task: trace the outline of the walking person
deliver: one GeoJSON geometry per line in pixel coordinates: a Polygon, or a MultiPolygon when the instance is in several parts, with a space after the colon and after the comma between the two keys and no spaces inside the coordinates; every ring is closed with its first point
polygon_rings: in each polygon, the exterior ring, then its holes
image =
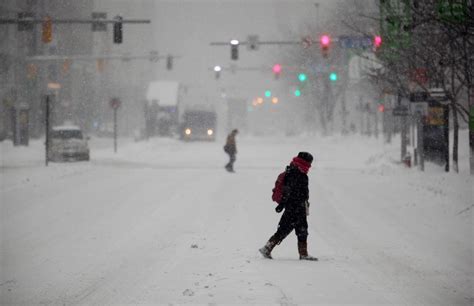
{"type": "Polygon", "coordinates": [[[276,232],[259,251],[265,258],[272,259],[271,253],[274,247],[279,244],[294,230],[298,241],[298,250],[300,260],[308,260],[317,261],[318,259],[308,254],[307,244],[308,228],[307,217],[309,209],[309,197],[308,178],[307,174],[311,166],[314,157],[309,152],[300,152],[285,169],[287,170],[278,177],[274,191],[273,199],[279,203],[275,209],[278,214],[284,209],[284,212],[281,218],[276,232]],[[275,196],[278,192],[278,201],[275,196]]]}
{"type": "Polygon", "coordinates": [[[237,151],[236,142],[235,138],[238,133],[238,132],[237,128],[231,131],[231,132],[227,137],[226,143],[224,146],[224,150],[229,156],[229,162],[225,165],[225,169],[230,172],[235,172],[233,167],[235,160],[236,162],[236,157],[237,151]]]}

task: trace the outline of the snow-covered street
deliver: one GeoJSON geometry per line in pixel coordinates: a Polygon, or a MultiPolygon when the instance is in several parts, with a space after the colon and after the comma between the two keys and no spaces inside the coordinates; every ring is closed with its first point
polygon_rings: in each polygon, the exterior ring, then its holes
{"type": "MultiPolygon", "coordinates": [[[[425,173],[399,166],[399,138],[391,144],[355,135],[350,137],[238,138],[237,173],[229,174],[223,168],[226,160],[221,141],[213,143],[186,143],[168,139],[158,139],[137,143],[121,140],[118,154],[113,154],[110,139],[91,139],[91,162],[53,163],[45,168],[42,141],[33,141],[29,147],[14,148],[10,142],[1,142],[0,305],[52,304],[57,305],[85,304],[90,305],[196,303],[269,304],[376,304],[473,305],[473,247],[472,182],[465,164],[461,165],[462,173],[444,173],[441,168],[427,163],[425,173]],[[275,213],[271,193],[275,179],[292,157],[304,150],[314,153],[315,161],[309,175],[310,181],[309,252],[320,259],[319,263],[298,261],[296,238],[293,233],[273,250],[274,261],[263,259],[257,251],[276,230],[280,214],[275,213]]],[[[460,147],[460,161],[467,164],[467,147],[460,147]]]]}

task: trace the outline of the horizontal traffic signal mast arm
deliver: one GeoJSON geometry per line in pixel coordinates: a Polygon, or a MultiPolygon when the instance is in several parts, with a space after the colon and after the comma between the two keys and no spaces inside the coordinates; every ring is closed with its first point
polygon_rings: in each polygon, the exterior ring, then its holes
{"type": "MultiPolygon", "coordinates": [[[[168,57],[167,55],[159,56],[155,57],[150,55],[43,55],[38,56],[33,56],[25,58],[28,61],[44,61],[67,60],[98,60],[102,59],[106,60],[119,59],[125,60],[134,59],[163,59],[168,57]]],[[[171,56],[174,58],[180,58],[183,56],[171,56]]]]}
{"type": "MultiPolygon", "coordinates": [[[[271,71],[271,70],[273,66],[263,66],[243,67],[234,67],[230,66],[230,67],[219,66],[223,72],[223,70],[234,71],[259,71],[266,72],[271,71]]],[[[282,65],[281,64],[282,68],[283,69],[291,71],[310,71],[310,70],[303,67],[291,66],[287,66],[283,64],[282,65]]],[[[215,66],[213,67],[208,68],[208,70],[213,71],[214,71],[215,66]]]]}
{"type": "MultiPolygon", "coordinates": [[[[296,45],[301,44],[301,41],[259,41],[258,44],[261,45],[296,45]]],[[[230,42],[211,42],[210,45],[213,46],[226,46],[231,45],[230,42]]],[[[239,41],[239,45],[246,45],[250,43],[246,41],[239,41]]]]}
{"type": "MultiPolygon", "coordinates": [[[[112,19],[108,20],[102,19],[51,19],[52,24],[89,24],[98,23],[113,24],[117,23],[117,19],[112,19]]],[[[46,20],[38,18],[34,18],[30,19],[31,18],[20,19],[14,18],[16,19],[0,19],[0,24],[13,24],[24,23],[37,24],[41,24],[46,20]]],[[[138,24],[150,24],[152,20],[144,19],[124,19],[120,20],[121,23],[138,24]]]]}

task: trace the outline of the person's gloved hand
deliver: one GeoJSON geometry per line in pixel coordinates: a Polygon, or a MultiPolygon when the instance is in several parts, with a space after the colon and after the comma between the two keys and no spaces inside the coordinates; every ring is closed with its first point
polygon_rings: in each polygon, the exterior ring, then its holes
{"type": "Polygon", "coordinates": [[[276,205],[275,211],[278,213],[282,212],[283,208],[284,210],[284,205],[280,204],[277,206],[276,205]]]}

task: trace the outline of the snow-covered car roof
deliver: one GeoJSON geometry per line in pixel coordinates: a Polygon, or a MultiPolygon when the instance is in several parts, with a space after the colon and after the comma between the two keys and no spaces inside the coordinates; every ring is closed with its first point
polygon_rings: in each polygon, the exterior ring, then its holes
{"type": "Polygon", "coordinates": [[[52,128],[52,129],[56,131],[59,130],[80,130],[82,129],[78,126],[72,125],[65,125],[61,126],[56,126],[52,128]]]}

